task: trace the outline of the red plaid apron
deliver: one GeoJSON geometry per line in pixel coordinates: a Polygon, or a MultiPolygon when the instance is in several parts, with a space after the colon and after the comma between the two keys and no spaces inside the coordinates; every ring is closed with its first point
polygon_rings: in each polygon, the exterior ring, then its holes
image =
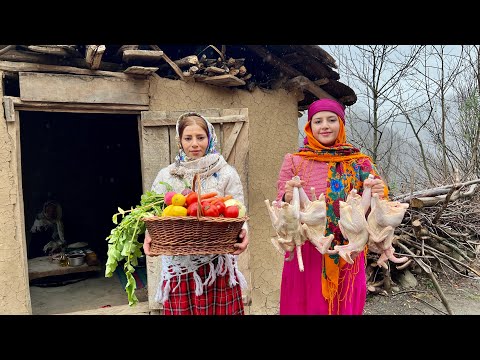
{"type": "MultiPolygon", "coordinates": [[[[180,285],[175,289],[178,284],[177,277],[171,278],[169,299],[164,304],[164,315],[244,315],[244,308],[242,298],[241,288],[239,284],[232,287],[228,286],[229,271],[223,276],[217,276],[213,284],[203,288],[203,294],[199,296],[195,295],[195,281],[192,273],[184,274],[180,276],[180,285]]],[[[197,269],[197,273],[204,283],[210,268],[209,264],[205,264],[197,269]]]]}

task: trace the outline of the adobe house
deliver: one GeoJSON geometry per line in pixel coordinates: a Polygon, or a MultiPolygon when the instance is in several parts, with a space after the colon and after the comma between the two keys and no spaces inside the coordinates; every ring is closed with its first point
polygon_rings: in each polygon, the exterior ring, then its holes
{"type": "MultiPolygon", "coordinates": [[[[337,98],[348,107],[357,101],[354,91],[340,82],[334,59],[317,45],[79,45],[0,45],[0,176],[0,282],[0,314],[32,314],[30,283],[33,271],[27,256],[27,245],[33,220],[44,201],[50,198],[60,201],[63,208],[66,239],[68,243],[87,241],[102,261],[106,261],[107,237],[112,227],[111,217],[118,207],[128,208],[137,204],[142,193],[149,189],[158,170],[171,162],[176,154],[174,138],[176,118],[185,111],[199,111],[214,123],[220,142],[220,148],[227,161],[237,168],[243,182],[249,217],[250,243],[248,250],[240,256],[240,266],[250,285],[244,298],[247,314],[277,314],[278,309],[280,278],[283,259],[269,241],[274,234],[264,202],[275,198],[277,176],[284,154],[296,150],[298,142],[298,119],[310,102],[323,97],[337,98]]],[[[161,306],[153,301],[160,261],[147,258],[148,300],[131,308],[91,309],[85,313],[138,313],[161,314],[161,306]]]]}

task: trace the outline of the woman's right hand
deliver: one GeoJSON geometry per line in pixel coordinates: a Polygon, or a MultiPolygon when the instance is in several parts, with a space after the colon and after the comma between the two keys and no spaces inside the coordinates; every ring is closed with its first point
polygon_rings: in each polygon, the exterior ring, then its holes
{"type": "Polygon", "coordinates": [[[143,245],[143,248],[145,255],[150,256],[154,256],[156,255],[152,255],[151,251],[150,253],[151,245],[151,240],[152,240],[150,235],[149,234],[147,230],[145,233],[145,237],[143,245]]]}
{"type": "Polygon", "coordinates": [[[293,188],[296,187],[301,187],[305,186],[305,181],[303,180],[298,181],[291,179],[293,180],[290,180],[286,181],[285,186],[285,202],[289,202],[288,203],[292,200],[293,196],[293,188]]]}

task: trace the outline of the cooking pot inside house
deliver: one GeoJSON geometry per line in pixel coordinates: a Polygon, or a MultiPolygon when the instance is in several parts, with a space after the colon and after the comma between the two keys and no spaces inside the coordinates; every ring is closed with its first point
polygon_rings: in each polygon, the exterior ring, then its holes
{"type": "Polygon", "coordinates": [[[84,250],[88,248],[88,243],[86,242],[76,242],[74,243],[68,244],[66,250],[67,252],[78,251],[84,250]]]}
{"type": "Polygon", "coordinates": [[[73,254],[68,254],[69,266],[79,266],[84,264],[85,262],[85,254],[83,253],[77,253],[73,254]]]}

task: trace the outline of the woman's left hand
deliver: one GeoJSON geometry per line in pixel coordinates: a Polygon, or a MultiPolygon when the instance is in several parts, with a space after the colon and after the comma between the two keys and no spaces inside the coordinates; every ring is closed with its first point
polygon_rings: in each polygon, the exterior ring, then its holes
{"type": "Polygon", "coordinates": [[[241,232],[240,232],[238,237],[241,242],[234,244],[234,246],[237,250],[231,254],[236,255],[238,255],[245,251],[247,247],[249,242],[246,229],[241,229],[241,232]]]}
{"type": "Polygon", "coordinates": [[[376,178],[378,179],[374,179],[373,178],[371,192],[372,190],[372,195],[376,193],[379,197],[381,200],[384,196],[384,191],[385,185],[382,179],[380,179],[376,178]]]}

